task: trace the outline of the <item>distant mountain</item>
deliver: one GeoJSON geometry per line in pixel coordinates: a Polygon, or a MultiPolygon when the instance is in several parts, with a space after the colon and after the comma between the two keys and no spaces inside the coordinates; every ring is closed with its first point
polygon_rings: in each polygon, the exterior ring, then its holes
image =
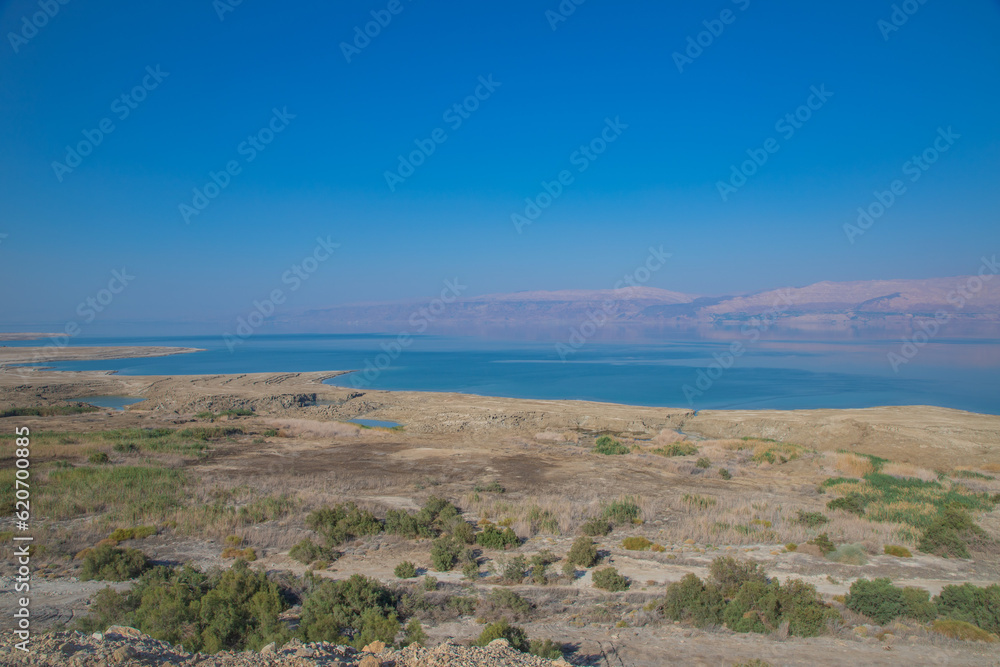
{"type": "Polygon", "coordinates": [[[910,328],[919,319],[945,314],[950,322],[965,322],[990,327],[1000,323],[1000,277],[988,273],[986,280],[970,276],[937,279],[840,282],[822,282],[802,287],[791,287],[734,296],[701,296],[648,287],[632,287],[610,290],[531,291],[460,298],[429,310],[434,300],[395,303],[346,305],[308,311],[295,318],[298,324],[306,323],[329,330],[391,330],[423,323],[439,328],[497,325],[505,327],[575,325],[594,318],[610,323],[701,328],[736,326],[767,313],[780,327],[797,329],[910,328]]]}

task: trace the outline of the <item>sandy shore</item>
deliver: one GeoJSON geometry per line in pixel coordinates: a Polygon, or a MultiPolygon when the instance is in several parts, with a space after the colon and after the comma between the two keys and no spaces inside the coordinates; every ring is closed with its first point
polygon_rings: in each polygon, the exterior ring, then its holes
{"type": "MultiPolygon", "coordinates": [[[[877,451],[898,461],[924,465],[949,460],[966,466],[1000,462],[1000,417],[931,406],[894,406],[860,409],[776,410],[693,410],[564,400],[515,399],[451,393],[363,390],[327,385],[322,382],[346,371],[174,376],[118,376],[99,371],[67,373],[41,369],[5,368],[1,365],[34,360],[37,352],[48,348],[0,348],[0,403],[6,406],[35,405],[89,395],[125,395],[147,399],[129,410],[155,410],[182,413],[247,407],[261,415],[329,420],[364,418],[404,423],[409,433],[559,437],[562,433],[582,430],[633,434],[634,438],[653,436],[666,428],[708,438],[761,437],[794,442],[821,450],[877,451]]],[[[190,348],[144,347],[54,348],[47,360],[90,359],[154,356],[197,351],[190,348]]]]}

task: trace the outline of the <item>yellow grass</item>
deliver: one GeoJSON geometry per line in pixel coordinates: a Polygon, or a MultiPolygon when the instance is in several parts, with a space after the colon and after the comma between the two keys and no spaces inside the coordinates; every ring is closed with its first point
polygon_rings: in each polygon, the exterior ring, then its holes
{"type": "Polygon", "coordinates": [[[866,457],[859,456],[851,453],[836,453],[834,466],[837,471],[845,475],[860,478],[875,471],[872,462],[866,457]]]}

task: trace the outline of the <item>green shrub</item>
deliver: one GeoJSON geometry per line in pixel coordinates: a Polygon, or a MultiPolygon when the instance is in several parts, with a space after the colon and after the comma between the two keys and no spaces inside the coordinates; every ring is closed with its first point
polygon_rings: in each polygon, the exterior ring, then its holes
{"type": "Polygon", "coordinates": [[[502,638],[507,640],[513,648],[526,653],[530,648],[530,644],[527,636],[523,629],[510,625],[506,618],[501,620],[487,625],[483,630],[479,637],[475,642],[475,646],[485,646],[495,639],[502,638]]]}
{"type": "Polygon", "coordinates": [[[799,546],[795,543],[788,543],[786,544],[785,545],[785,549],[790,552],[795,552],[799,546]]]}
{"type": "Polygon", "coordinates": [[[962,585],[953,585],[945,586],[939,595],[934,598],[934,602],[940,615],[950,619],[971,623],[991,633],[1000,634],[1000,584],[994,584],[987,587],[980,587],[967,583],[962,585]]]}
{"type": "Polygon", "coordinates": [[[510,547],[515,547],[519,545],[520,541],[515,532],[509,527],[500,528],[492,524],[487,524],[480,533],[477,534],[475,538],[476,543],[486,549],[504,550],[510,547]]]}
{"type": "Polygon", "coordinates": [[[844,544],[834,550],[834,551],[827,553],[827,558],[835,562],[848,565],[854,565],[858,566],[867,564],[868,560],[867,555],[863,547],[859,544],[844,544]]]}
{"type": "Polygon", "coordinates": [[[306,525],[311,529],[323,535],[329,547],[335,547],[350,539],[354,539],[362,536],[378,534],[383,531],[383,525],[371,512],[358,508],[356,504],[352,502],[344,504],[338,504],[331,508],[320,508],[310,513],[306,518],[306,525]]]}
{"type": "Polygon", "coordinates": [[[765,585],[769,582],[765,571],[759,563],[752,561],[743,561],[729,556],[725,556],[714,559],[709,568],[711,580],[723,596],[728,598],[734,596],[738,590],[748,583],[752,582],[765,585]]]}
{"type": "Polygon", "coordinates": [[[819,512],[807,512],[803,510],[798,510],[797,515],[797,522],[810,528],[816,528],[828,522],[830,520],[825,515],[819,512]]]}
{"type": "Polygon", "coordinates": [[[463,547],[453,538],[449,536],[442,536],[434,541],[431,550],[431,559],[433,567],[436,571],[443,572],[449,571],[454,567],[463,551],[463,547]]]}
{"type": "Polygon", "coordinates": [[[846,597],[845,604],[848,609],[864,615],[883,625],[896,618],[904,615],[906,609],[901,589],[893,585],[887,577],[871,580],[859,579],[852,583],[849,593],[846,597]]]}
{"type": "Polygon", "coordinates": [[[543,640],[532,640],[530,643],[529,653],[540,657],[552,660],[557,660],[563,658],[563,649],[562,645],[554,642],[550,639],[543,640]]]}
{"type": "Polygon", "coordinates": [[[700,457],[696,462],[696,467],[703,469],[708,469],[711,465],[711,460],[706,457],[700,457]]]}
{"type": "Polygon", "coordinates": [[[829,538],[828,533],[822,533],[807,543],[817,546],[825,554],[836,550],[836,546],[829,538]]]}
{"type": "Polygon", "coordinates": [[[149,567],[148,559],[142,551],[135,549],[124,549],[107,545],[102,545],[88,551],[84,558],[81,572],[79,578],[83,581],[93,580],[124,581],[137,577],[149,567]]]}
{"type": "Polygon", "coordinates": [[[477,492],[500,493],[505,493],[506,489],[498,480],[494,480],[488,483],[476,483],[473,490],[477,492]]]}
{"type": "Polygon", "coordinates": [[[416,565],[409,561],[402,561],[395,566],[394,571],[395,576],[400,579],[407,579],[415,577],[417,573],[416,565]]]}
{"type": "Polygon", "coordinates": [[[606,455],[622,455],[630,452],[630,448],[624,445],[618,441],[606,435],[598,438],[592,451],[595,453],[606,455]]]}
{"type": "Polygon", "coordinates": [[[402,642],[402,646],[409,646],[415,644],[426,645],[428,638],[422,627],[421,623],[416,618],[412,618],[406,626],[404,638],[402,642]]]}
{"type": "Polygon", "coordinates": [[[628,578],[622,575],[613,567],[607,567],[602,569],[593,571],[592,580],[595,587],[605,590],[615,592],[624,591],[629,589],[631,583],[628,578]]]}
{"type": "Polygon", "coordinates": [[[906,547],[895,545],[885,545],[883,554],[901,558],[911,558],[912,554],[906,547]]]}
{"type": "Polygon", "coordinates": [[[422,581],[422,587],[424,591],[433,591],[437,590],[438,584],[438,579],[430,575],[425,575],[422,581]]]}
{"type": "Polygon", "coordinates": [[[623,525],[636,522],[639,518],[640,514],[640,510],[634,497],[623,497],[604,506],[602,510],[601,518],[610,522],[615,525],[623,525]]]}
{"type": "Polygon", "coordinates": [[[849,493],[848,495],[832,500],[827,503],[827,508],[833,510],[843,510],[856,515],[860,516],[864,515],[866,506],[868,501],[863,497],[856,493],[849,493]]]}
{"type": "Polygon", "coordinates": [[[353,646],[358,649],[377,639],[391,645],[400,629],[395,606],[398,601],[395,594],[376,580],[356,574],[346,579],[337,581],[323,580],[306,598],[303,604],[300,626],[304,640],[311,642],[322,641],[353,646]]]}
{"type": "Polygon", "coordinates": [[[477,614],[488,621],[495,621],[505,617],[508,621],[517,621],[527,619],[533,607],[529,601],[510,589],[499,587],[494,589],[478,604],[477,614]]]}
{"type": "Polygon", "coordinates": [[[720,477],[725,480],[729,480],[733,477],[730,472],[727,468],[720,468],[719,473],[720,477]]]}
{"type": "Polygon", "coordinates": [[[981,641],[991,643],[997,641],[996,635],[991,634],[980,628],[970,623],[958,620],[948,619],[940,619],[934,621],[932,625],[933,631],[953,639],[969,641],[981,641]]]}
{"type": "Polygon", "coordinates": [[[116,529],[110,534],[108,539],[118,542],[135,539],[143,539],[157,534],[157,530],[155,526],[138,526],[130,528],[120,528],[116,529]]]}
{"type": "Polygon", "coordinates": [[[582,524],[581,529],[582,534],[591,537],[604,536],[610,533],[612,529],[612,527],[609,521],[605,519],[595,517],[588,520],[582,524]]]}
{"type": "Polygon", "coordinates": [[[110,459],[107,453],[103,452],[92,452],[88,457],[88,462],[94,464],[106,464],[110,462],[110,459]]]}
{"type": "Polygon", "coordinates": [[[923,552],[946,557],[952,556],[962,558],[969,558],[968,542],[977,539],[985,538],[986,534],[973,520],[968,511],[959,505],[950,505],[942,509],[934,520],[925,530],[918,544],[918,549],[923,552]]]}
{"type": "Polygon", "coordinates": [[[575,540],[566,558],[569,563],[585,568],[593,567],[597,563],[598,559],[597,549],[592,539],[582,536],[575,540]]]}
{"type": "Polygon", "coordinates": [[[677,442],[650,450],[655,454],[668,457],[686,456],[698,454],[698,450],[696,446],[692,444],[681,442],[677,442]]]}
{"type": "Polygon", "coordinates": [[[527,562],[524,556],[518,555],[511,558],[498,558],[494,563],[497,574],[503,583],[510,584],[518,584],[522,582],[524,578],[524,574],[527,567],[527,562]]]}
{"type": "Polygon", "coordinates": [[[699,627],[703,627],[722,624],[722,615],[725,605],[725,600],[715,585],[706,583],[693,574],[687,574],[679,581],[668,585],[664,600],[657,606],[660,613],[670,620],[689,622],[699,627]]]}
{"type": "Polygon", "coordinates": [[[915,587],[906,587],[902,589],[902,594],[904,606],[904,616],[924,622],[929,622],[936,618],[938,614],[937,608],[930,598],[930,594],[927,590],[915,587]]]}
{"type": "Polygon", "coordinates": [[[654,544],[651,541],[644,537],[640,536],[631,536],[624,539],[622,543],[623,548],[627,550],[633,550],[640,551],[648,549],[654,544]]]}
{"type": "Polygon", "coordinates": [[[330,548],[315,544],[308,536],[293,546],[289,552],[289,557],[303,564],[307,565],[318,560],[335,560],[340,554],[330,548]]]}

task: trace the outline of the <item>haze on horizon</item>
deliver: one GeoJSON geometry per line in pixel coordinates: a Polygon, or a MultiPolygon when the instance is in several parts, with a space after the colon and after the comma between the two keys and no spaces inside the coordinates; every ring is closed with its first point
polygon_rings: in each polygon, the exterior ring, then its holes
{"type": "Polygon", "coordinates": [[[119,8],[69,2],[32,30],[38,0],[0,2],[0,204],[1,329],[61,328],[88,298],[111,285],[121,288],[87,331],[155,333],[166,322],[191,322],[211,334],[278,288],[287,313],[358,302],[404,301],[439,293],[446,280],[460,279],[468,296],[538,290],[604,290],[645,262],[652,247],[671,255],[644,285],[689,294],[734,294],[827,281],[919,279],[972,274],[1000,245],[1000,123],[1000,2],[901,2],[916,11],[894,15],[893,1],[807,5],[730,0],[683,5],[519,2],[443,7],[406,0],[300,4],[294,10],[228,0],[153,1],[119,8]],[[884,213],[852,233],[860,209],[884,213]]]}

